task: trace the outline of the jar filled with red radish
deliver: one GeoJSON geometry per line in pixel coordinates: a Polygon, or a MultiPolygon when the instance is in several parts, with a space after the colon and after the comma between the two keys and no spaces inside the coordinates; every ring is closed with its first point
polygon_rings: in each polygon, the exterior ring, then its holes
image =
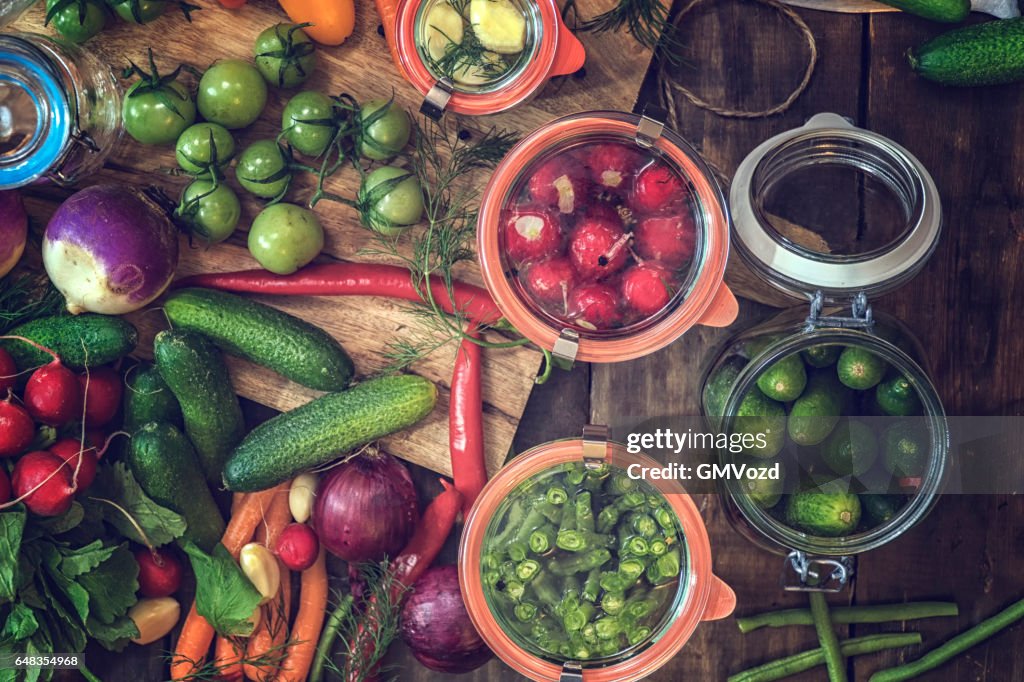
{"type": "Polygon", "coordinates": [[[695,150],[654,116],[600,111],[559,118],[528,135],[501,162],[484,192],[478,223],[478,247],[485,283],[507,320],[522,334],[563,361],[614,362],[643,356],[666,346],[694,325],[727,326],[736,318],[737,302],[723,280],[728,253],[729,219],[725,199],[714,176],[695,150]]]}

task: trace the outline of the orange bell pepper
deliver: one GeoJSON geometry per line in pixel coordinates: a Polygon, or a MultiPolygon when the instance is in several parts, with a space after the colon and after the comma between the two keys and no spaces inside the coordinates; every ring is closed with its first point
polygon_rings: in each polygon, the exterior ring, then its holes
{"type": "Polygon", "coordinates": [[[279,4],[291,20],[296,24],[309,23],[309,27],[303,29],[306,34],[315,41],[321,44],[334,46],[342,44],[353,32],[355,20],[354,0],[279,0],[279,4]]]}

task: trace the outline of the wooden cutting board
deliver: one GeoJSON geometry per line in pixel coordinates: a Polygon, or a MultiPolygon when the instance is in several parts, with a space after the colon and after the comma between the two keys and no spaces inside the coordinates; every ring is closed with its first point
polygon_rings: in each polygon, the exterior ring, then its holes
{"type": "MultiPolygon", "coordinates": [[[[162,70],[170,71],[181,61],[203,68],[220,58],[252,58],[254,39],[262,29],[287,19],[273,0],[253,0],[240,10],[229,12],[215,3],[199,1],[204,10],[194,13],[192,25],[174,12],[144,27],[118,22],[87,45],[117,70],[131,60],[143,65],[147,47],[152,47],[162,70]]],[[[511,113],[460,123],[469,129],[504,128],[525,133],[558,116],[593,109],[632,110],[652,55],[624,33],[581,36],[589,55],[583,72],[551,82],[538,97],[511,113]]],[[[371,0],[358,0],[356,31],[342,46],[320,49],[317,70],[305,86],[331,94],[350,93],[361,101],[393,95],[411,112],[417,111],[422,97],[398,75],[378,30],[379,20],[371,0]]],[[[401,305],[383,299],[305,298],[267,298],[263,301],[304,318],[334,334],[351,353],[361,376],[369,375],[387,363],[382,355],[386,342],[408,335],[420,323],[401,305]]],[[[488,466],[493,472],[504,462],[542,359],[534,349],[487,350],[484,373],[485,429],[488,466]]],[[[442,392],[437,408],[424,422],[385,441],[386,448],[398,457],[450,475],[447,429],[448,388],[455,351],[451,344],[413,366],[412,370],[436,382],[442,392]]],[[[95,180],[161,185],[175,195],[187,181],[164,173],[175,166],[173,149],[144,147],[126,139],[95,180]]],[[[306,402],[317,394],[246,362],[231,360],[232,377],[239,394],[282,411],[306,402]]],[[[372,236],[359,225],[354,211],[344,205],[322,203],[316,209],[326,231],[325,258],[367,260],[359,251],[372,245],[372,236]]],[[[257,267],[245,248],[245,234],[241,230],[225,243],[209,249],[184,248],[179,269],[180,275],[257,267]]],[[[273,137],[278,131],[282,109],[291,92],[274,90],[261,120],[236,136],[239,150],[257,139],[273,137]]],[[[166,325],[158,309],[133,315],[142,332],[141,355],[150,353],[152,334],[166,325]]],[[[327,190],[352,198],[358,186],[358,173],[348,168],[327,183],[327,190]]],[[[44,32],[42,2],[15,23],[14,30],[44,32]]],[[[311,195],[312,178],[294,183],[290,199],[301,204],[311,195]]],[[[259,203],[242,190],[244,230],[259,210],[259,203]]],[[[614,5],[614,0],[588,0],[583,11],[595,14],[614,5]]],[[[467,281],[481,283],[476,263],[463,267],[458,274],[467,281]]],[[[32,201],[29,209],[42,221],[58,200],[55,196],[48,207],[32,201]]],[[[488,175],[481,172],[475,180],[483,185],[488,175]]]]}

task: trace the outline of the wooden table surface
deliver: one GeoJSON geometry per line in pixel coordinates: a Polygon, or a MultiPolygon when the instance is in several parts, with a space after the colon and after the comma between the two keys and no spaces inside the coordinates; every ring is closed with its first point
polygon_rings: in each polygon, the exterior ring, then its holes
{"type": "MultiPolygon", "coordinates": [[[[896,292],[874,301],[875,308],[901,317],[922,341],[948,412],[953,415],[1020,415],[1024,409],[1024,355],[1020,338],[1024,331],[1019,305],[1024,289],[1024,86],[959,91],[943,89],[918,80],[905,65],[903,51],[942,30],[936,25],[901,14],[845,15],[801,11],[817,40],[822,59],[809,89],[785,115],[753,121],[725,119],[683,104],[683,134],[726,172],[732,172],[744,155],[765,138],[799,125],[816,112],[833,111],[903,144],[931,170],[943,199],[946,229],[937,252],[917,278],[896,292]]],[[[834,603],[896,602],[909,599],[953,599],[960,605],[960,617],[911,623],[925,636],[924,648],[901,654],[878,654],[850,661],[851,679],[866,680],[873,670],[911,659],[1024,595],[1024,496],[946,496],[923,523],[889,545],[861,557],[853,584],[834,603]]],[[[699,413],[698,383],[718,343],[773,312],[771,308],[743,299],[737,324],[726,330],[695,329],[664,351],[636,361],[611,365],[580,366],[534,391],[515,441],[518,451],[554,438],[577,435],[585,422],[627,424],[644,416],[699,413]]],[[[784,97],[798,81],[807,55],[800,38],[775,13],[753,2],[708,3],[685,20],[683,38],[691,50],[679,76],[708,100],[759,109],[784,97]]],[[[732,618],[702,626],[677,657],[649,678],[653,680],[724,680],[727,675],[754,664],[816,646],[813,628],[791,628],[740,635],[732,618]]],[[[716,573],[737,590],[739,615],[806,603],[803,596],[784,593],[778,585],[782,558],[756,549],[729,527],[717,497],[708,495],[699,500],[711,537],[716,573]]],[[[1003,682],[1024,681],[1024,625],[1019,624],[921,679],[1003,682]]],[[[106,662],[106,680],[158,679],[159,663],[150,652],[131,647],[125,655],[106,662]]],[[[389,656],[398,680],[420,682],[450,679],[420,667],[399,643],[389,656]]],[[[459,679],[471,682],[520,680],[519,676],[497,661],[459,679]]],[[[422,491],[429,491],[437,475],[421,470],[414,472],[422,491]]],[[[851,637],[891,628],[849,627],[851,637]]],[[[822,680],[820,668],[793,679],[822,680]]],[[[454,562],[454,538],[447,549],[447,559],[454,562]]]]}

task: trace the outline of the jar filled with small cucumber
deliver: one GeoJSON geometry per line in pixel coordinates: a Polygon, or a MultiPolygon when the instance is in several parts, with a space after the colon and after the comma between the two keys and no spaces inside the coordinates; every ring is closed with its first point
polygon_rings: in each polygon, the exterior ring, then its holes
{"type": "Polygon", "coordinates": [[[646,677],[678,653],[701,621],[725,618],[735,607],[735,593],[712,573],[710,543],[698,509],[677,482],[647,479],[643,474],[662,465],[607,438],[604,427],[587,427],[583,438],[544,443],[514,459],[489,482],[467,517],[459,553],[460,585],[470,618],[490,648],[507,664],[530,679],[554,682],[574,673],[594,682],[628,682],[646,677]]]}
{"type": "Polygon", "coordinates": [[[778,477],[721,481],[728,515],[740,532],[764,548],[788,554],[803,583],[807,578],[807,557],[833,557],[839,583],[848,579],[852,564],[847,558],[889,542],[917,524],[933,507],[942,489],[949,460],[949,434],[942,403],[928,373],[924,351],[909,330],[896,319],[873,311],[872,297],[894,291],[922,269],[941,234],[941,207],[934,182],[918,160],[897,144],[829,113],[813,117],[805,126],[770,139],[752,152],[738,169],[729,200],[734,220],[733,244],[750,270],[775,292],[774,300],[810,301],[787,310],[731,339],[713,361],[703,385],[702,406],[710,425],[727,433],[750,434],[752,440],[742,453],[721,452],[718,459],[780,472],[778,477]]]}

